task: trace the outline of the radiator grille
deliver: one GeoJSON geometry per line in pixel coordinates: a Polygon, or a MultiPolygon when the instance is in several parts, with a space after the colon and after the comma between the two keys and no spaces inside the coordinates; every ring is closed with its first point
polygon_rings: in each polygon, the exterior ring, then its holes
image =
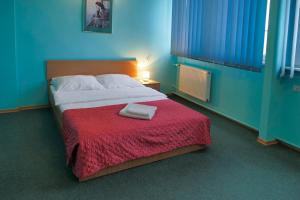
{"type": "Polygon", "coordinates": [[[210,101],[210,97],[211,79],[211,73],[208,71],[188,66],[184,65],[180,65],[179,80],[179,91],[187,94],[191,96],[206,102],[210,101]]]}

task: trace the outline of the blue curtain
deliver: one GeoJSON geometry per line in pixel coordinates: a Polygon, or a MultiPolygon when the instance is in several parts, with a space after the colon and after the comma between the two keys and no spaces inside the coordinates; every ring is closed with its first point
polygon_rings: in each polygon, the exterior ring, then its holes
{"type": "Polygon", "coordinates": [[[252,69],[260,69],[263,65],[263,53],[267,0],[173,0],[172,38],[172,42],[171,53],[174,55],[212,62],[226,65],[252,69]]]}

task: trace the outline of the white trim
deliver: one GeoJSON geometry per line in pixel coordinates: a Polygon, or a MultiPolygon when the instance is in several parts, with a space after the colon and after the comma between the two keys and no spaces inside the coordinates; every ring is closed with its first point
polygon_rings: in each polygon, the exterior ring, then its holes
{"type": "Polygon", "coordinates": [[[288,40],[288,32],[289,26],[290,10],[290,0],[287,0],[286,3],[286,7],[285,20],[284,37],[283,51],[282,58],[282,64],[281,73],[281,77],[285,76],[286,66],[286,56],[288,40]]]}
{"type": "Polygon", "coordinates": [[[282,62],[281,73],[281,77],[285,76],[287,70],[289,70],[289,76],[291,79],[294,78],[295,72],[300,72],[300,67],[297,65],[295,65],[296,60],[297,46],[299,29],[300,5],[300,0],[296,0],[296,4],[294,22],[294,30],[292,40],[292,45],[291,58],[290,62],[291,64],[290,66],[286,66],[286,58],[288,42],[289,26],[290,24],[291,0],[286,0],[285,4],[286,6],[285,11],[286,11],[285,15],[284,34],[283,43],[282,62]]]}
{"type": "Polygon", "coordinates": [[[270,0],[267,0],[267,8],[266,15],[265,30],[264,46],[263,51],[263,64],[265,64],[266,57],[267,51],[268,36],[269,32],[269,26],[270,10],[270,0]]]}
{"type": "Polygon", "coordinates": [[[292,78],[294,77],[295,67],[295,62],[297,46],[298,33],[299,23],[299,18],[300,4],[300,0],[297,0],[296,5],[295,19],[294,26],[293,40],[292,47],[291,63],[290,78],[292,78]]]}
{"type": "MultiPolygon", "coordinates": [[[[300,67],[295,67],[294,70],[294,72],[300,72],[300,67]]],[[[291,67],[287,66],[283,68],[286,70],[291,70],[291,67]]]]}

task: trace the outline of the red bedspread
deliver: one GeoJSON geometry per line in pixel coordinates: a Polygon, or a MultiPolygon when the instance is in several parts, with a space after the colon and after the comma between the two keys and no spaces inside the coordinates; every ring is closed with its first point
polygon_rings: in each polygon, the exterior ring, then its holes
{"type": "Polygon", "coordinates": [[[67,153],[67,162],[73,169],[73,173],[79,178],[86,178],[105,168],[123,163],[127,161],[149,156],[170,151],[181,147],[198,144],[206,145],[210,143],[210,120],[205,116],[171,100],[152,101],[142,104],[158,106],[157,113],[151,121],[134,119],[123,117],[118,115],[119,111],[126,105],[118,105],[94,108],[68,110],[63,113],[63,123],[64,137],[67,153]]]}

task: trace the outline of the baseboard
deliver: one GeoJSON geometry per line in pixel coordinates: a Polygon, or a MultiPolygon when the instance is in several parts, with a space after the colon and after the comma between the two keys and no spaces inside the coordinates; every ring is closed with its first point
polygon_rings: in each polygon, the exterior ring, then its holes
{"type": "Polygon", "coordinates": [[[4,110],[0,110],[0,114],[14,113],[28,110],[32,110],[41,109],[48,108],[51,106],[47,105],[39,105],[35,106],[29,106],[19,107],[15,109],[4,110]]]}
{"type": "Polygon", "coordinates": [[[257,140],[257,142],[265,146],[269,146],[278,144],[280,142],[276,140],[270,141],[266,141],[258,137],[257,140]]]}
{"type": "Polygon", "coordinates": [[[279,140],[268,141],[268,142],[260,138],[259,139],[258,137],[257,142],[265,146],[271,146],[273,145],[280,144],[288,148],[297,152],[300,152],[300,148],[297,147],[287,143],[283,141],[279,140]]]}
{"type": "Polygon", "coordinates": [[[293,145],[281,140],[279,140],[279,144],[280,143],[285,146],[295,151],[300,152],[300,148],[295,145],[293,145]]]}
{"type": "Polygon", "coordinates": [[[229,116],[221,112],[219,112],[209,107],[199,103],[196,101],[185,96],[180,94],[180,93],[175,92],[171,94],[168,94],[168,96],[174,95],[184,99],[199,106],[216,114],[223,117],[240,125],[248,129],[253,131],[258,132],[258,129],[246,123],[229,116]]]}

